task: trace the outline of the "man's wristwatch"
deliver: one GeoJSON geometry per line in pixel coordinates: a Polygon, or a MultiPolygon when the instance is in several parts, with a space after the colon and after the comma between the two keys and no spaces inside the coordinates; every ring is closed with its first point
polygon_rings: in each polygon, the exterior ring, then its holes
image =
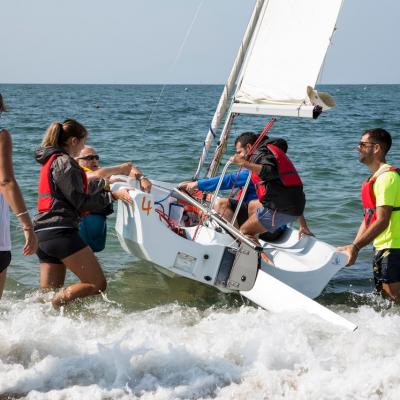
{"type": "Polygon", "coordinates": [[[136,180],[140,181],[144,179],[148,179],[147,178],[144,174],[135,174],[135,176],[136,180]]]}

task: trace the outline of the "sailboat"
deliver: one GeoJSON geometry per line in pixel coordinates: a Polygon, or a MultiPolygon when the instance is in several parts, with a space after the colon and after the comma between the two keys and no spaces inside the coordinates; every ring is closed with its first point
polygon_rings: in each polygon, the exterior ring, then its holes
{"type": "MultiPolygon", "coordinates": [[[[132,206],[119,201],[116,222],[116,231],[123,249],[141,259],[151,261],[163,272],[171,276],[182,276],[214,287],[222,291],[239,293],[259,306],[272,311],[279,311],[299,309],[316,314],[328,321],[354,331],[357,326],[313,300],[319,296],[330,280],[346,263],[346,257],[328,244],[310,236],[299,237],[297,229],[288,228],[279,239],[269,242],[256,242],[241,234],[234,224],[216,213],[213,206],[219,195],[220,184],[211,198],[206,194],[194,197],[170,183],[153,181],[151,193],[141,192],[139,183],[132,178],[118,177],[113,189],[124,187],[131,189],[132,206]],[[262,252],[268,257],[260,257],[262,252]]],[[[206,137],[194,179],[198,178],[203,169],[218,128],[224,122],[216,148],[205,176],[212,177],[217,173],[234,121],[242,115],[262,115],[274,117],[315,118],[336,105],[334,100],[328,93],[318,93],[315,88],[319,73],[332,37],[343,0],[257,0],[232,69],[225,85],[206,137]]],[[[229,161],[223,169],[220,183],[229,166],[229,161]]]]}

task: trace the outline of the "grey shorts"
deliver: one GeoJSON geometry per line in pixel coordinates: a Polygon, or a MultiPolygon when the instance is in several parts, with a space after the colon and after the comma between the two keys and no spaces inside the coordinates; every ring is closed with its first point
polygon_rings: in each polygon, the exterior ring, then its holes
{"type": "Polygon", "coordinates": [[[272,210],[264,207],[257,208],[256,215],[258,220],[265,228],[269,232],[274,232],[282,226],[296,221],[300,217],[277,212],[276,210],[272,210]]]}

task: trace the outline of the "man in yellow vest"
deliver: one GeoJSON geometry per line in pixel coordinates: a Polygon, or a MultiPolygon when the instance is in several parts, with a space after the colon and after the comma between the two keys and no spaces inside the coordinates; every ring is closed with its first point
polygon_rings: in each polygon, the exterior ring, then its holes
{"type": "Polygon", "coordinates": [[[373,270],[376,287],[379,292],[383,291],[389,298],[400,304],[400,170],[386,163],[386,154],[390,150],[392,142],[391,135],[385,130],[381,128],[375,128],[364,132],[358,145],[359,160],[369,168],[371,175],[362,185],[361,196],[364,212],[364,218],[359,228],[357,235],[351,244],[336,249],[345,253],[349,256],[348,266],[354,264],[358,256],[359,250],[373,241],[375,253],[373,261],[373,270]]]}
{"type": "MultiPolygon", "coordinates": [[[[146,192],[150,192],[151,188],[151,183],[147,177],[137,168],[129,162],[124,163],[113,167],[101,168],[99,164],[99,156],[94,148],[90,146],[85,146],[79,155],[76,159],[79,164],[85,171],[87,175],[89,183],[89,187],[91,191],[102,190],[107,190],[109,185],[109,180],[112,175],[126,175],[139,180],[141,189],[146,192]]],[[[94,252],[98,252],[103,250],[105,246],[107,229],[106,221],[106,217],[113,212],[112,206],[106,208],[101,212],[91,213],[82,217],[80,224],[80,234],[84,241],[91,247],[94,252]]]]}

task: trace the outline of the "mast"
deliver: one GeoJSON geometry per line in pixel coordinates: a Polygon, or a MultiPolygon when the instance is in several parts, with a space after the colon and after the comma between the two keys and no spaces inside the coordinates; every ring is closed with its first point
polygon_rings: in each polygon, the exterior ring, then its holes
{"type": "Polygon", "coordinates": [[[216,136],[216,130],[228,108],[228,102],[233,90],[244,60],[249,44],[258,21],[259,16],[265,0],[257,0],[253,12],[246,30],[240,47],[237,54],[236,58],[229,76],[226,82],[217,107],[204,143],[202,152],[197,169],[193,177],[193,180],[198,179],[201,170],[213,141],[216,136]]]}

